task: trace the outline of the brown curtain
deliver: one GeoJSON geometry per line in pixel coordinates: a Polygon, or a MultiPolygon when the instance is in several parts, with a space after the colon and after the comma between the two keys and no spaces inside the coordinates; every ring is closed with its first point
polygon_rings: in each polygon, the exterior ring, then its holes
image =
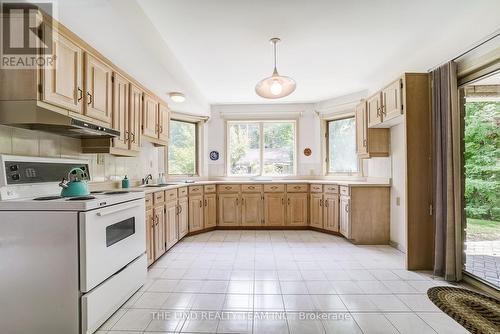
{"type": "Polygon", "coordinates": [[[461,257],[462,253],[461,200],[461,185],[460,116],[460,111],[458,105],[457,70],[455,62],[449,62],[432,71],[431,75],[432,81],[432,114],[433,146],[433,175],[435,234],[435,252],[434,271],[435,275],[443,276],[448,281],[461,281],[462,265],[461,257]]]}

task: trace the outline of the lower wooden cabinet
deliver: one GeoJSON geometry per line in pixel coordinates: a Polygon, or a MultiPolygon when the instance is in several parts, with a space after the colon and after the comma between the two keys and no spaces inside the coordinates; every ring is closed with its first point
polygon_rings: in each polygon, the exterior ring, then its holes
{"type": "Polygon", "coordinates": [[[215,193],[210,193],[212,194],[205,194],[204,197],[204,228],[211,228],[216,226],[217,224],[217,197],[215,193]]]}
{"type": "Polygon", "coordinates": [[[339,232],[339,198],[337,194],[325,194],[323,200],[323,228],[330,231],[335,232],[339,232]]]}
{"type": "Polygon", "coordinates": [[[286,210],[285,203],[285,193],[278,192],[276,193],[264,193],[264,226],[281,226],[285,225],[286,210]]]}
{"type": "Polygon", "coordinates": [[[263,198],[261,192],[257,193],[242,193],[241,198],[241,226],[261,226],[262,224],[263,198]]]}
{"type": "Polygon", "coordinates": [[[177,243],[179,239],[178,230],[178,209],[177,200],[173,200],[175,201],[170,201],[165,204],[165,223],[166,227],[165,229],[166,249],[168,250],[177,243]]]}
{"type": "Polygon", "coordinates": [[[218,201],[219,215],[218,225],[223,226],[240,226],[240,193],[219,193],[218,197],[218,201]]]}
{"type": "Polygon", "coordinates": [[[310,198],[310,209],[309,222],[310,226],[317,228],[323,228],[323,193],[311,193],[310,198]]]}
{"type": "Polygon", "coordinates": [[[286,225],[291,226],[307,226],[308,220],[308,193],[288,193],[287,196],[286,225]]]}
{"type": "Polygon", "coordinates": [[[178,200],[178,236],[179,240],[188,234],[189,230],[188,215],[188,198],[186,197],[180,197],[178,200]]]}
{"type": "Polygon", "coordinates": [[[165,234],[165,222],[164,205],[160,205],[153,208],[154,222],[154,258],[155,260],[165,253],[166,249],[165,234]]]}
{"type": "Polygon", "coordinates": [[[350,198],[351,197],[342,195],[340,198],[340,233],[346,237],[346,238],[350,238],[351,237],[350,228],[351,224],[350,219],[350,198]]]}
{"type": "Polygon", "coordinates": [[[146,210],[146,246],[147,260],[148,266],[154,262],[155,260],[154,253],[155,255],[154,242],[154,229],[155,221],[154,217],[153,210],[152,208],[146,210]]]}
{"type": "Polygon", "coordinates": [[[196,196],[189,196],[189,232],[195,232],[204,229],[203,217],[204,218],[203,195],[198,195],[196,196]]]}

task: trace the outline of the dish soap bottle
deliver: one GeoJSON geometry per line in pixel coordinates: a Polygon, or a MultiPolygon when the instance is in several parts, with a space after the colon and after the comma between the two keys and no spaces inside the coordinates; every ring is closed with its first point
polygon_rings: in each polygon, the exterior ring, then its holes
{"type": "Polygon", "coordinates": [[[127,175],[125,175],[124,179],[122,181],[122,188],[129,188],[130,185],[129,180],[127,177],[127,175]]]}

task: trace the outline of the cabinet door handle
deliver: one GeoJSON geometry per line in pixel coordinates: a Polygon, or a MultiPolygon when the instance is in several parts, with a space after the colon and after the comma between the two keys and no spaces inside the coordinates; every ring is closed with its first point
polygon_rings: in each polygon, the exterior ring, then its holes
{"type": "Polygon", "coordinates": [[[134,143],[135,143],[135,133],[131,132],[130,134],[131,138],[131,142],[134,143]]]}
{"type": "Polygon", "coordinates": [[[159,216],[157,215],[155,215],[155,225],[158,225],[159,221],[159,216]]]}
{"type": "Polygon", "coordinates": [[[250,186],[249,185],[248,189],[252,190],[256,188],[254,186],[250,186]]]}
{"type": "Polygon", "coordinates": [[[346,212],[349,212],[349,204],[346,204],[345,209],[346,212]]]}
{"type": "Polygon", "coordinates": [[[203,205],[203,201],[200,201],[199,204],[200,209],[203,205]]]}
{"type": "Polygon", "coordinates": [[[92,96],[89,91],[88,93],[87,91],[87,96],[89,97],[89,101],[86,103],[89,105],[91,105],[93,100],[92,101],[92,96]]]}
{"type": "Polygon", "coordinates": [[[366,147],[367,145],[367,141],[365,138],[363,141],[363,146],[366,147]]]}
{"type": "Polygon", "coordinates": [[[205,198],[204,202],[204,206],[207,206],[207,200],[205,198]]]}
{"type": "Polygon", "coordinates": [[[320,199],[320,201],[319,205],[322,206],[323,206],[323,199],[320,199]]]}
{"type": "Polygon", "coordinates": [[[159,125],[159,133],[163,133],[163,129],[162,125],[159,125]]]}
{"type": "Polygon", "coordinates": [[[230,190],[231,188],[231,186],[225,186],[226,191],[227,190],[230,190]]]}
{"type": "Polygon", "coordinates": [[[328,199],[324,201],[325,205],[325,207],[328,207],[328,199]]]}
{"type": "Polygon", "coordinates": [[[290,198],[288,198],[287,200],[287,204],[289,207],[290,203],[290,198]]]}
{"type": "Polygon", "coordinates": [[[281,199],[282,205],[284,205],[284,198],[281,199]]]}
{"type": "Polygon", "coordinates": [[[241,204],[243,207],[244,203],[244,198],[242,198],[241,200],[241,204]]]}
{"type": "Polygon", "coordinates": [[[377,107],[377,117],[380,117],[381,116],[380,111],[380,107],[377,107]]]}
{"type": "Polygon", "coordinates": [[[277,186],[272,186],[269,188],[273,189],[277,189],[277,186]]]}
{"type": "Polygon", "coordinates": [[[83,98],[83,92],[81,88],[79,87],[77,88],[78,92],[78,96],[77,101],[80,102],[83,98]]]}

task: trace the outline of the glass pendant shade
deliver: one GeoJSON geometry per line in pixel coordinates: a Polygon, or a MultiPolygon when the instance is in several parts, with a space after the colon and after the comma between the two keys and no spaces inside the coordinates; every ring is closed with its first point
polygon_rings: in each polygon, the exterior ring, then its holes
{"type": "Polygon", "coordinates": [[[276,43],[280,41],[279,38],[272,38],[271,42],[274,48],[274,65],[275,63],[273,74],[269,77],[265,78],[258,82],[255,88],[256,93],[260,96],[264,98],[272,99],[276,99],[284,97],[290,95],[296,89],[296,85],[295,81],[291,78],[286,76],[281,76],[278,72],[276,66],[277,59],[276,52],[276,43]]]}

